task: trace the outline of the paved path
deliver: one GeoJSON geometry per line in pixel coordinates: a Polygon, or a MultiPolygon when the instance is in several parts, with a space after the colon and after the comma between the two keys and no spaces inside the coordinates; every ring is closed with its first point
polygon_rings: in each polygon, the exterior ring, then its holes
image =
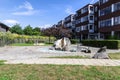
{"type": "MultiPolygon", "coordinates": [[[[107,60],[101,59],[103,60],[97,59],[61,59],[45,58],[48,57],[63,56],[77,56],[75,55],[84,56],[82,55],[90,56],[90,57],[94,55],[94,53],[100,48],[95,48],[91,47],[89,48],[93,51],[92,52],[91,54],[87,54],[79,52],[69,52],[57,51],[53,51],[49,50],[49,47],[51,46],[31,46],[27,47],[29,46],[17,47],[7,46],[5,47],[0,47],[0,60],[7,60],[6,64],[21,64],[19,63],[28,64],[52,64],[65,65],[63,64],[68,65],[86,65],[101,66],[120,66],[120,60],[107,60]]],[[[119,52],[120,52],[120,50],[107,50],[108,53],[119,52]]],[[[76,46],[73,46],[73,48],[76,48],[76,46]]]]}
{"type": "Polygon", "coordinates": [[[28,59],[24,60],[26,59],[22,60],[10,60],[4,63],[9,64],[22,64],[20,63],[25,64],[47,64],[62,65],[83,65],[87,66],[91,65],[92,66],[120,66],[120,60],[116,60],[106,59],[63,59],[51,58],[53,59],[49,58],[43,58],[39,59],[28,59]]]}

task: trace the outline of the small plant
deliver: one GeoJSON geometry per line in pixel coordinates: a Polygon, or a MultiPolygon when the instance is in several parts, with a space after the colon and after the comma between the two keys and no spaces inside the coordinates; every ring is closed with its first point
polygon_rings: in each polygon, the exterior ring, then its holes
{"type": "Polygon", "coordinates": [[[5,64],[3,63],[7,61],[4,60],[0,60],[0,65],[1,65],[5,64]]]}

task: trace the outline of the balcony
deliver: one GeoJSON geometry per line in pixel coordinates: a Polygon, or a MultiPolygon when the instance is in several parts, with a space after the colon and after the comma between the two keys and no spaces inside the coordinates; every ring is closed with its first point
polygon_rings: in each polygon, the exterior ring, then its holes
{"type": "Polygon", "coordinates": [[[90,29],[92,30],[89,30],[89,33],[94,33],[94,30],[90,29]]]}
{"type": "Polygon", "coordinates": [[[94,6],[93,5],[89,5],[89,14],[94,14],[94,6]]]}

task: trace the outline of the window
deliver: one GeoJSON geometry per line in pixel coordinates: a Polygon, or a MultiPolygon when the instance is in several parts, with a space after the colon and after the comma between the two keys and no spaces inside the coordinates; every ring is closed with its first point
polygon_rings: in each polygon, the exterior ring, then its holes
{"type": "Polygon", "coordinates": [[[105,8],[101,10],[100,11],[100,16],[103,16],[108,14],[112,12],[112,7],[110,6],[105,8]]]}
{"type": "Polygon", "coordinates": [[[114,11],[120,10],[120,1],[118,4],[117,2],[114,6],[114,11]]]}
{"type": "Polygon", "coordinates": [[[81,22],[89,21],[88,20],[88,16],[83,17],[81,18],[81,22]]]}
{"type": "Polygon", "coordinates": [[[88,28],[88,26],[87,25],[83,25],[82,27],[81,25],[81,31],[89,29],[88,28]]]}
{"type": "Polygon", "coordinates": [[[90,25],[89,28],[91,31],[93,29],[93,25],[90,25]]]}
{"type": "Polygon", "coordinates": [[[93,16],[90,16],[90,20],[94,20],[93,16]]]}
{"type": "Polygon", "coordinates": [[[90,6],[90,11],[94,11],[94,7],[92,6],[90,6]]]}
{"type": "Polygon", "coordinates": [[[116,25],[120,24],[120,16],[116,17],[114,19],[114,24],[116,25]]]}
{"type": "Polygon", "coordinates": [[[76,27],[76,32],[80,32],[80,27],[76,27]]]}
{"type": "Polygon", "coordinates": [[[112,24],[112,20],[111,19],[107,19],[107,20],[100,21],[100,27],[108,27],[112,25],[111,22],[112,24]]]}

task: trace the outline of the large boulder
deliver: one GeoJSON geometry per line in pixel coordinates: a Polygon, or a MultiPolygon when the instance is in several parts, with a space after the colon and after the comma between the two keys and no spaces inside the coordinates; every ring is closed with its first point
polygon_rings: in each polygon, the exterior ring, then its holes
{"type": "Polygon", "coordinates": [[[69,51],[70,50],[71,42],[69,38],[63,37],[65,38],[60,39],[56,41],[55,42],[53,46],[55,49],[56,50],[69,51]]]}
{"type": "Polygon", "coordinates": [[[106,46],[101,48],[97,51],[97,53],[91,58],[100,59],[109,59],[109,57],[106,51],[107,47],[106,46]]]}

